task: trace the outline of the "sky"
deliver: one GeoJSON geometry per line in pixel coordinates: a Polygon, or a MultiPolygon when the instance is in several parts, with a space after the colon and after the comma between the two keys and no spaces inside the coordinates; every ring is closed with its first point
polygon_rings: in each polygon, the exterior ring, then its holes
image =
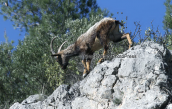
{"type": "MultiPolygon", "coordinates": [[[[151,23],[153,20],[153,24],[155,31],[158,26],[160,31],[163,35],[164,34],[163,25],[163,23],[162,23],[165,13],[166,10],[164,4],[165,0],[97,0],[97,2],[98,6],[102,9],[106,9],[113,13],[117,20],[125,20],[126,16],[128,17],[127,24],[127,30],[124,32],[130,32],[134,33],[136,26],[135,28],[134,22],[140,22],[141,26],[141,31],[142,29],[141,35],[143,36],[146,29],[147,31],[148,27],[151,27],[151,23]],[[119,14],[116,13],[119,12],[119,14]],[[123,12],[123,14],[120,13],[123,12]]],[[[2,15],[0,15],[0,43],[5,41],[4,35],[4,31],[6,31],[9,41],[15,41],[14,46],[17,46],[19,38],[21,40],[23,40],[25,36],[25,33],[20,31],[19,29],[14,29],[13,26],[13,22],[12,22],[9,20],[4,21],[2,15]],[[19,35],[20,34],[22,35],[19,35]]]]}

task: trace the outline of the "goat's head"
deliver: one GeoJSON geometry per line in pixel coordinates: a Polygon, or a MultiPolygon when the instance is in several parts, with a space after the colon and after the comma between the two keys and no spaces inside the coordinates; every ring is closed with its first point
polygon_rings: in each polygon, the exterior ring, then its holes
{"type": "Polygon", "coordinates": [[[56,37],[52,39],[50,46],[52,54],[53,57],[54,55],[54,57],[58,63],[59,63],[62,68],[62,69],[66,69],[67,65],[68,65],[69,59],[68,55],[65,54],[65,50],[61,50],[61,49],[64,44],[65,42],[66,44],[66,41],[62,43],[60,47],[59,48],[57,53],[54,52],[53,47],[53,42],[56,37]]]}

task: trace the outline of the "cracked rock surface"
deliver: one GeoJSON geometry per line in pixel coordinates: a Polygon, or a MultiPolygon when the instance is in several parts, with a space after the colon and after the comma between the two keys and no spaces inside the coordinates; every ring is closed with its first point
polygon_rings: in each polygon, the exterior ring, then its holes
{"type": "Polygon", "coordinates": [[[16,103],[11,106],[10,109],[172,109],[171,98],[172,100],[172,59],[170,51],[165,48],[161,45],[151,42],[145,42],[140,45],[135,46],[125,52],[121,56],[115,58],[111,61],[106,61],[101,64],[97,65],[87,76],[87,77],[71,86],[66,85],[62,85],[57,88],[47,99],[44,95],[39,94],[30,96],[25,100],[21,103],[16,103]]]}

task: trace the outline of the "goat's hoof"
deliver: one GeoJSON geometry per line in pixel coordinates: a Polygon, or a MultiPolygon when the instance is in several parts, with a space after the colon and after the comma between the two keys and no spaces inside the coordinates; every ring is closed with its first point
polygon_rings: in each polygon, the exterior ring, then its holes
{"type": "Polygon", "coordinates": [[[101,64],[103,61],[99,62],[97,62],[97,65],[101,64]]]}
{"type": "Polygon", "coordinates": [[[89,73],[84,73],[83,76],[84,79],[88,74],[89,73]]]}
{"type": "Polygon", "coordinates": [[[133,43],[131,43],[130,45],[129,43],[129,48],[127,49],[130,49],[133,45],[133,43]]]}
{"type": "Polygon", "coordinates": [[[97,64],[100,64],[105,61],[104,60],[102,57],[98,62],[97,64]]]}

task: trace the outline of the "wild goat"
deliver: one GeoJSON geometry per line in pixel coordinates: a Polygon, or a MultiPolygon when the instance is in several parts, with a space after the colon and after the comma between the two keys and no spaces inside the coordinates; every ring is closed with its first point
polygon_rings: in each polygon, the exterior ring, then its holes
{"type": "Polygon", "coordinates": [[[95,24],[91,27],[90,27],[88,31],[80,36],[74,44],[72,44],[65,49],[63,50],[61,50],[62,47],[66,41],[62,43],[62,44],[59,48],[57,53],[54,52],[52,46],[53,42],[56,37],[52,39],[50,46],[52,54],[52,56],[57,56],[54,58],[56,58],[60,65],[61,65],[62,69],[66,69],[67,66],[70,58],[74,56],[83,55],[82,64],[83,62],[84,68],[83,77],[84,77],[89,73],[90,63],[92,59],[91,57],[84,57],[85,55],[88,56],[93,55],[93,53],[103,47],[104,49],[103,58],[102,58],[97,62],[99,63],[103,61],[104,59],[108,49],[108,43],[109,41],[118,42],[124,39],[127,39],[129,43],[129,48],[131,47],[132,43],[129,33],[123,34],[119,32],[119,24],[122,25],[123,25],[122,23],[118,21],[111,18],[104,18],[95,24]]]}

